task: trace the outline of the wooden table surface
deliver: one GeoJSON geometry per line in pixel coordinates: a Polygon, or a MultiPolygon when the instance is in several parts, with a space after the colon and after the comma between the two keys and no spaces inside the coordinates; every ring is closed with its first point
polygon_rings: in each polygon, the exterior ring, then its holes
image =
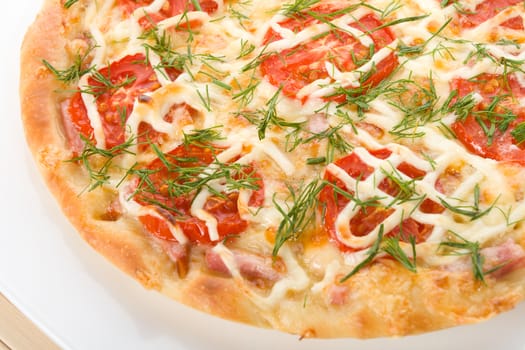
{"type": "Polygon", "coordinates": [[[41,350],[56,350],[60,348],[51,340],[36,326],[26,317],[6,298],[0,292],[0,350],[32,350],[36,349],[41,350]]]}

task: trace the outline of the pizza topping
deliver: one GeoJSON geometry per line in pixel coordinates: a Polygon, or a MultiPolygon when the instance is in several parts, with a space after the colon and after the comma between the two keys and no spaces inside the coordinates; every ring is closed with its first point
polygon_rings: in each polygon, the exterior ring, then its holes
{"type": "Polygon", "coordinates": [[[525,263],[525,252],[522,247],[510,239],[503,243],[495,246],[481,248],[479,243],[469,241],[457,234],[453,234],[450,241],[445,241],[440,244],[440,254],[448,254],[461,257],[467,257],[463,260],[457,261],[451,266],[446,266],[447,268],[460,269],[470,269],[477,280],[484,282],[487,276],[499,278],[504,276],[525,263]]]}
{"type": "Polygon", "coordinates": [[[331,236],[343,250],[349,250],[362,249],[370,246],[382,223],[389,232],[387,236],[398,236],[407,241],[412,237],[419,243],[425,240],[432,230],[432,226],[416,222],[412,219],[404,217],[404,212],[412,212],[425,197],[418,194],[415,187],[417,179],[421,180],[425,172],[414,167],[402,161],[396,168],[392,168],[392,160],[384,162],[383,168],[377,160],[387,160],[393,153],[385,148],[371,152],[368,157],[374,163],[378,164],[379,172],[374,174],[374,167],[364,162],[356,151],[328,166],[325,179],[330,185],[325,187],[320,194],[320,200],[324,213],[324,222],[331,236]],[[377,181],[380,192],[376,192],[372,189],[377,181]],[[398,210],[394,209],[399,206],[398,210]]]}
{"type": "Polygon", "coordinates": [[[490,271],[492,276],[497,277],[495,278],[501,277],[525,265],[525,252],[523,248],[510,239],[497,246],[488,247],[481,250],[481,254],[484,259],[484,263],[483,267],[484,271],[490,271]]]}
{"type": "Polygon", "coordinates": [[[461,10],[460,15],[460,23],[463,28],[471,28],[476,26],[484,22],[498,14],[500,12],[511,6],[517,5],[523,2],[520,0],[486,0],[481,2],[474,2],[475,7],[470,6],[470,7],[465,9],[460,5],[463,3],[459,3],[458,8],[461,10]]]}
{"type": "Polygon", "coordinates": [[[160,86],[155,78],[152,68],[144,63],[145,57],[140,54],[128,56],[90,75],[87,80],[87,85],[71,97],[66,112],[74,127],[84,138],[95,141],[104,148],[111,148],[117,146],[125,141],[125,123],[132,111],[135,99],[147,91],[152,91],[160,86]],[[96,105],[96,110],[86,108],[85,98],[94,101],[96,105]],[[93,124],[100,125],[103,132],[103,137],[97,133],[93,124]]]}
{"type": "Polygon", "coordinates": [[[181,278],[185,278],[189,272],[190,256],[190,246],[186,244],[181,244],[177,242],[172,242],[164,240],[158,240],[163,248],[166,252],[170,259],[175,263],[178,275],[181,278]]]}
{"type": "Polygon", "coordinates": [[[83,118],[73,121],[79,114],[74,112],[83,107],[80,99],[80,95],[76,94],[73,98],[64,101],[61,105],[61,112],[64,129],[70,149],[75,153],[79,154],[83,151],[85,146],[80,135],[89,135],[92,133],[92,129],[89,123],[89,120],[83,118]]]}
{"type": "MultiPolygon", "coordinates": [[[[265,57],[261,65],[261,70],[274,86],[281,86],[285,95],[302,99],[310,95],[310,86],[316,89],[331,82],[330,78],[340,82],[343,88],[350,87],[364,89],[376,85],[393,71],[397,65],[397,61],[390,49],[383,49],[395,39],[393,35],[374,14],[352,15],[356,7],[342,8],[332,4],[316,6],[304,13],[286,19],[276,24],[266,33],[264,41],[269,52],[278,51],[265,57]]],[[[334,89],[324,91],[324,96],[333,95],[334,89]]]]}
{"type": "Polygon", "coordinates": [[[483,74],[470,80],[456,79],[451,83],[451,88],[458,93],[458,98],[476,94],[482,97],[481,101],[473,108],[467,116],[460,118],[452,125],[452,129],[460,141],[472,152],[481,156],[497,160],[518,162],[525,165],[525,151],[521,143],[520,126],[525,120],[525,112],[522,107],[515,103],[515,99],[525,95],[525,90],[514,75],[500,76],[488,74],[483,74]]]}
{"type": "Polygon", "coordinates": [[[349,295],[349,288],[345,285],[333,285],[329,287],[328,296],[328,302],[333,305],[343,305],[348,301],[349,295]]]}
{"type": "MultiPolygon", "coordinates": [[[[233,255],[233,261],[242,277],[262,287],[266,287],[272,285],[283,277],[281,272],[280,272],[274,267],[278,265],[271,257],[264,257],[249,253],[236,250],[235,251],[231,251],[233,255]]],[[[217,252],[216,249],[208,249],[205,254],[205,259],[207,267],[213,271],[224,275],[231,276],[231,272],[224,262],[220,252],[217,252]]]]}
{"type": "MultiPolygon", "coordinates": [[[[139,24],[144,28],[150,29],[158,23],[174,17],[178,15],[185,14],[192,11],[203,11],[210,14],[216,11],[219,5],[215,0],[170,0],[163,2],[155,2],[152,0],[132,1],[128,0],[120,0],[116,3],[122,10],[125,16],[136,13],[140,16],[138,20],[139,24]]],[[[182,17],[178,19],[178,26],[191,28],[195,28],[197,24],[186,18],[182,17]]]]}
{"type": "MultiPolygon", "coordinates": [[[[158,153],[159,158],[148,166],[147,171],[142,173],[143,177],[135,181],[134,200],[144,206],[153,206],[160,215],[140,215],[139,219],[148,231],[159,238],[179,241],[173,233],[174,230],[180,230],[184,236],[192,242],[203,244],[215,243],[229,235],[234,235],[244,232],[248,223],[240,217],[238,206],[238,189],[246,189],[254,192],[263,191],[260,180],[252,169],[238,164],[228,164],[220,162],[220,153],[224,151],[203,143],[198,146],[187,144],[178,147],[167,154],[158,153]]],[[[260,194],[256,194],[252,203],[259,203],[260,194]]]]}

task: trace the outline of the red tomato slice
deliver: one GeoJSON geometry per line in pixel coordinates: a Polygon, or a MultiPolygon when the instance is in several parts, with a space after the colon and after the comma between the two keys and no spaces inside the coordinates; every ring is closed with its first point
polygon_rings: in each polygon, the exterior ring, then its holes
{"type": "Polygon", "coordinates": [[[81,154],[85,146],[80,136],[81,135],[93,143],[94,141],[93,129],[91,126],[90,121],[87,115],[87,112],[80,93],[76,93],[69,99],[62,103],[62,118],[69,147],[75,154],[81,154]]]}
{"type": "Polygon", "coordinates": [[[523,21],[523,19],[521,16],[518,16],[511,18],[501,23],[501,26],[516,30],[523,30],[525,29],[523,21]]]}
{"type": "MultiPolygon", "coordinates": [[[[283,94],[293,98],[304,87],[316,80],[329,77],[325,65],[325,61],[333,64],[341,71],[345,72],[354,70],[370,59],[370,50],[357,39],[351,35],[341,30],[333,30],[325,35],[321,35],[292,48],[286,49],[278,53],[272,53],[261,64],[261,72],[274,86],[282,86],[283,94]]],[[[383,24],[374,14],[368,14],[357,21],[348,25],[364,32],[370,31],[370,35],[375,45],[375,52],[392,42],[395,37],[389,28],[374,30],[383,24]]],[[[390,74],[398,64],[396,56],[392,54],[377,64],[373,73],[362,83],[362,87],[372,87],[378,84],[390,74]]],[[[302,14],[281,22],[280,25],[295,32],[300,31],[320,21],[307,14],[302,14]]],[[[328,14],[343,8],[334,4],[323,4],[310,10],[319,14],[328,14]]],[[[283,38],[277,33],[271,29],[266,33],[264,45],[281,39],[283,38]]]]}
{"type": "MultiPolygon", "coordinates": [[[[151,13],[139,19],[140,25],[144,28],[149,29],[161,21],[174,16],[190,11],[195,11],[196,9],[192,0],[168,0],[161,10],[155,13],[151,13]]],[[[117,0],[117,4],[125,15],[129,15],[138,8],[146,6],[152,3],[154,0],[117,0]]],[[[212,0],[197,0],[202,11],[212,14],[217,11],[218,5],[216,1],[212,0]]],[[[195,28],[199,24],[190,22],[191,23],[181,23],[181,26],[188,26],[191,28],[195,28]]]]}
{"type": "MultiPolygon", "coordinates": [[[[523,2],[523,0],[485,0],[485,1],[477,5],[475,9],[471,14],[467,12],[459,14],[460,24],[462,28],[471,28],[475,27],[484,22],[492,18],[504,9],[510,6],[512,6],[523,2]]],[[[512,25],[516,25],[518,20],[516,19],[514,24],[512,25]]],[[[523,27],[523,22],[521,20],[522,24],[523,27]]],[[[515,29],[520,29],[518,28],[512,28],[515,29]]]]}
{"type": "MultiPolygon", "coordinates": [[[[169,170],[161,160],[157,159],[149,165],[148,170],[159,170],[148,178],[156,189],[152,191],[142,191],[134,197],[138,203],[145,206],[153,205],[161,217],[150,215],[144,215],[139,218],[145,229],[154,236],[169,241],[176,241],[170,230],[168,223],[179,227],[191,243],[206,244],[215,243],[230,235],[241,234],[247,227],[248,223],[240,217],[238,206],[238,191],[220,195],[211,195],[204,204],[203,209],[215,217],[217,222],[218,239],[213,241],[209,238],[208,229],[205,222],[191,215],[191,206],[195,193],[184,194],[176,197],[169,194],[168,181],[177,181],[179,174],[173,169],[169,170]]],[[[215,152],[208,148],[189,145],[178,147],[166,156],[172,166],[186,168],[204,166],[209,165],[220,150],[215,152]]],[[[252,195],[249,202],[250,205],[262,205],[261,197],[264,199],[264,187],[262,179],[256,183],[260,186],[252,195]]],[[[248,168],[244,170],[253,176],[252,169],[248,168]]]]}
{"type": "Polygon", "coordinates": [[[480,94],[484,99],[476,108],[478,111],[486,108],[496,96],[502,97],[507,96],[501,99],[498,104],[498,108],[502,110],[508,109],[516,114],[516,118],[509,124],[507,129],[502,131],[496,127],[492,140],[490,140],[480,122],[485,123],[486,128],[490,128],[491,124],[487,118],[480,114],[481,121],[472,115],[470,115],[463,120],[458,120],[452,124],[452,129],[458,139],[469,151],[482,157],[503,161],[516,162],[525,166],[525,149],[523,144],[517,144],[510,132],[519,124],[525,121],[525,108],[519,105],[515,102],[515,98],[521,97],[525,96],[525,88],[521,87],[516,78],[510,75],[505,79],[501,76],[490,74],[479,75],[475,80],[455,79],[451,82],[451,90],[458,90],[458,96],[462,97],[472,92],[480,94]]]}
{"type": "MultiPolygon", "coordinates": [[[[110,66],[99,70],[98,74],[111,83],[111,87],[92,76],[87,80],[91,90],[96,96],[97,109],[100,115],[106,141],[106,148],[109,149],[125,142],[125,122],[133,110],[133,105],[136,98],[143,93],[157,89],[160,85],[151,66],[145,64],[145,56],[141,54],[131,56],[127,56],[119,61],[113,62],[110,66]]],[[[67,112],[76,130],[87,139],[94,140],[92,127],[83,101],[79,92],[71,97],[67,112]]]]}
{"type": "MultiPolygon", "coordinates": [[[[346,245],[338,239],[335,224],[338,215],[349,202],[348,198],[336,193],[333,186],[325,186],[319,196],[320,207],[324,215],[324,224],[332,240],[336,243],[340,250],[348,252],[357,250],[346,245]]],[[[394,212],[394,208],[385,208],[379,205],[369,205],[362,208],[352,217],[349,224],[352,234],[356,236],[363,236],[369,233],[394,212]]],[[[416,243],[424,242],[432,230],[433,226],[420,223],[411,218],[407,218],[398,226],[386,234],[386,236],[398,236],[400,240],[408,242],[411,236],[415,238],[416,243]]],[[[368,165],[354,152],[342,158],[333,163],[341,168],[351,176],[356,179],[364,180],[370,176],[374,169],[368,165]]],[[[397,170],[412,178],[418,178],[424,176],[425,172],[407,163],[403,162],[398,166],[397,170]]],[[[400,191],[393,181],[383,181],[378,187],[384,191],[394,196],[400,191]]],[[[345,187],[339,179],[327,171],[324,178],[328,182],[334,183],[339,188],[353,195],[353,192],[345,187]]],[[[440,205],[428,199],[425,205],[426,212],[436,212],[443,209],[440,205]]],[[[369,152],[380,159],[385,159],[392,153],[385,148],[369,152]]]]}
{"type": "Polygon", "coordinates": [[[138,8],[143,7],[149,5],[154,1],[152,0],[116,0],[116,5],[126,14],[130,14],[135,10],[138,8]]]}

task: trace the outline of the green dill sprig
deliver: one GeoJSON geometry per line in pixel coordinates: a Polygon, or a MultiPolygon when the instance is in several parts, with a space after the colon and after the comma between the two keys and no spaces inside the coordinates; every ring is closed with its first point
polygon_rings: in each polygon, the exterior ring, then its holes
{"type": "Polygon", "coordinates": [[[518,116],[509,108],[501,105],[501,100],[507,97],[506,95],[501,95],[499,96],[494,96],[490,104],[484,109],[480,110],[476,110],[471,113],[472,115],[480,126],[487,137],[487,144],[488,146],[492,145],[496,130],[498,130],[503,133],[507,130],[510,125],[518,116]]]}
{"type": "Polygon", "coordinates": [[[85,62],[90,53],[93,48],[89,48],[83,55],[76,55],[72,65],[66,69],[60,70],[51,65],[47,60],[43,59],[42,62],[46,67],[46,68],[50,70],[57,80],[66,84],[70,84],[78,82],[82,76],[89,73],[93,71],[95,67],[93,66],[85,67],[85,62]]]}
{"type": "Polygon", "coordinates": [[[409,242],[411,246],[412,256],[410,259],[400,245],[400,241],[399,237],[387,237],[383,239],[383,244],[381,249],[400,263],[405,268],[411,272],[416,273],[417,271],[416,259],[417,259],[416,253],[415,242],[415,238],[412,236],[409,237],[409,242]]]}
{"type": "Polygon", "coordinates": [[[201,92],[198,88],[196,91],[203,105],[208,112],[211,112],[211,99],[209,93],[209,87],[206,83],[205,87],[205,91],[203,92],[201,92]]]}
{"type": "Polygon", "coordinates": [[[517,124],[511,132],[510,132],[512,137],[513,137],[517,144],[519,145],[524,142],[525,142],[525,122],[520,122],[522,123],[517,124]]]}
{"type": "MultiPolygon", "coordinates": [[[[348,142],[344,136],[340,133],[340,129],[344,126],[344,124],[340,124],[333,127],[330,127],[320,132],[310,132],[310,136],[299,139],[298,144],[307,144],[311,142],[316,141],[327,140],[326,150],[323,162],[327,164],[333,162],[335,158],[336,153],[345,154],[352,150],[354,146],[348,142]]],[[[293,148],[289,150],[290,152],[293,148]]]]}
{"type": "Polygon", "coordinates": [[[403,113],[403,118],[388,132],[398,138],[415,138],[425,136],[424,132],[418,129],[419,127],[435,121],[439,120],[439,112],[437,108],[437,104],[439,97],[436,91],[432,75],[430,72],[428,80],[428,86],[411,79],[412,78],[403,79],[393,82],[396,87],[395,92],[389,94],[390,99],[389,104],[399,110],[403,113]],[[405,98],[402,96],[409,96],[405,98]]]}
{"type": "Polygon", "coordinates": [[[342,283],[349,279],[363,268],[369,265],[380,252],[380,246],[383,239],[384,230],[384,226],[382,224],[379,229],[378,236],[373,244],[366,253],[367,257],[353,268],[348,274],[343,277],[340,281],[342,283]]]}
{"type": "Polygon", "coordinates": [[[279,204],[274,195],[273,202],[275,207],[283,217],[277,229],[273,251],[275,257],[284,243],[291,239],[295,239],[305,231],[315,220],[315,209],[317,205],[317,199],[320,192],[325,187],[325,182],[315,179],[311,182],[297,190],[291,185],[287,185],[290,193],[288,200],[293,205],[284,207],[279,204]]]}
{"type": "Polygon", "coordinates": [[[70,159],[69,162],[80,162],[89,175],[90,183],[85,190],[89,192],[108,183],[111,178],[109,174],[114,165],[113,162],[116,157],[125,154],[135,155],[129,148],[134,145],[136,145],[136,141],[135,137],[131,137],[121,144],[120,144],[109,149],[98,148],[92,141],[82,135],[79,136],[84,143],[84,148],[81,154],[70,159]],[[100,166],[94,166],[93,164],[95,159],[101,159],[102,161],[100,166]]]}
{"type": "Polygon", "coordinates": [[[499,199],[499,195],[490,206],[483,210],[481,209],[480,204],[480,188],[478,184],[476,184],[473,191],[473,205],[458,205],[456,206],[451,204],[444,199],[440,197],[438,198],[440,202],[445,208],[454,213],[462,215],[470,218],[470,222],[476,220],[488,214],[495,206],[499,199]]]}
{"type": "Polygon", "coordinates": [[[397,25],[403,23],[412,22],[420,20],[428,17],[430,15],[426,14],[425,15],[413,16],[400,18],[383,24],[368,31],[366,32],[370,32],[372,33],[382,29],[397,25]]]}
{"type": "Polygon", "coordinates": [[[200,147],[205,148],[209,148],[212,143],[226,139],[221,133],[222,125],[217,125],[209,128],[192,130],[191,132],[183,132],[183,144],[187,147],[191,145],[200,147]]]}
{"type": "MultiPolygon", "coordinates": [[[[343,283],[361,270],[372,263],[375,258],[381,253],[385,253],[400,263],[406,269],[413,273],[417,273],[416,252],[416,247],[415,238],[412,236],[409,237],[409,242],[411,246],[412,257],[409,257],[401,247],[399,237],[384,237],[384,227],[382,223],[379,228],[378,235],[371,247],[367,250],[365,259],[358,264],[346,275],[339,281],[343,283]]],[[[400,230],[402,233],[402,228],[400,230]]]]}
{"type": "MultiPolygon", "coordinates": [[[[238,91],[232,94],[232,100],[239,103],[239,110],[245,108],[253,99],[256,90],[260,83],[261,82],[253,77],[249,81],[247,85],[243,87],[236,81],[237,85],[240,87],[238,91]]],[[[237,114],[241,114],[238,111],[237,114]]]]}
{"type": "MultiPolygon", "coordinates": [[[[204,187],[218,197],[224,197],[224,195],[216,191],[213,186],[215,181],[223,182],[228,192],[242,189],[255,190],[259,190],[259,183],[261,179],[257,177],[255,171],[251,170],[249,166],[237,163],[224,163],[215,161],[208,165],[192,166],[175,166],[172,170],[177,176],[173,178],[166,179],[165,182],[169,196],[174,198],[201,191],[204,187]]],[[[182,165],[185,160],[179,158],[178,160],[182,165]]],[[[187,159],[188,163],[194,159],[187,159]]]]}
{"type": "Polygon", "coordinates": [[[241,39],[240,42],[240,50],[239,54],[236,58],[236,59],[240,59],[248,55],[253,52],[256,48],[256,46],[247,40],[241,39]]]}
{"type": "MultiPolygon", "coordinates": [[[[139,39],[148,40],[143,45],[146,55],[146,60],[149,60],[149,53],[150,51],[156,54],[160,59],[160,63],[152,68],[159,70],[169,68],[179,71],[189,71],[189,65],[193,64],[194,56],[189,48],[186,53],[181,53],[172,49],[171,37],[164,31],[159,32],[158,28],[154,27],[143,34],[139,39]]],[[[149,61],[145,63],[149,64],[149,61]]]]}
{"type": "Polygon", "coordinates": [[[257,127],[259,140],[263,140],[266,136],[267,129],[271,126],[276,126],[282,128],[293,128],[293,133],[295,136],[302,127],[302,123],[288,122],[278,116],[277,109],[281,88],[279,88],[270,99],[266,102],[265,107],[253,112],[248,111],[238,112],[236,114],[243,117],[257,127]]]}
{"type": "Polygon", "coordinates": [[[201,6],[199,0],[191,0],[192,5],[194,6],[195,10],[199,11],[203,11],[201,6]]]}
{"type": "Polygon", "coordinates": [[[111,74],[108,66],[107,75],[102,74],[100,71],[96,70],[91,74],[91,79],[95,82],[94,84],[82,86],[79,92],[92,95],[96,98],[108,92],[115,91],[120,88],[125,87],[134,83],[137,77],[133,76],[127,76],[123,79],[121,79],[117,82],[113,82],[111,79],[111,74]]]}
{"type": "Polygon", "coordinates": [[[333,189],[334,195],[334,201],[337,202],[337,196],[341,195],[350,201],[354,204],[353,210],[358,208],[365,213],[366,213],[369,208],[374,207],[382,207],[381,201],[387,197],[383,196],[376,195],[362,199],[359,194],[359,188],[358,184],[359,182],[359,178],[356,183],[355,191],[356,192],[352,193],[340,187],[336,184],[325,180],[323,180],[325,186],[329,186],[333,189]]]}
{"type": "Polygon", "coordinates": [[[287,3],[282,6],[281,12],[284,16],[291,17],[295,16],[309,9],[320,2],[320,0],[294,0],[294,2],[292,3],[287,3]]]}
{"type": "MultiPolygon", "coordinates": [[[[135,170],[129,174],[138,176],[140,180],[136,189],[132,196],[149,197],[161,194],[160,189],[163,189],[162,195],[166,195],[169,198],[175,198],[183,196],[196,194],[202,190],[206,189],[216,196],[222,198],[226,196],[222,193],[217,191],[214,185],[219,182],[221,186],[224,185],[227,191],[237,191],[243,189],[257,191],[260,187],[260,182],[262,179],[257,175],[256,171],[247,165],[236,163],[227,163],[221,162],[216,158],[209,164],[200,164],[198,157],[178,156],[163,153],[157,145],[151,143],[150,146],[166,170],[167,174],[160,184],[153,181],[150,176],[162,170],[161,169],[135,170]]],[[[211,148],[214,146],[208,145],[207,147],[211,148]]]]}
{"type": "Polygon", "coordinates": [[[453,89],[443,104],[442,109],[441,107],[440,112],[444,114],[453,113],[456,115],[459,120],[463,120],[467,118],[479,103],[475,98],[474,93],[470,93],[466,95],[461,97],[457,97],[458,91],[453,89]],[[452,99],[454,101],[452,104],[452,99]]]}
{"type": "Polygon", "coordinates": [[[476,280],[483,282],[485,282],[485,275],[494,271],[495,270],[488,271],[484,271],[483,267],[484,259],[480,251],[481,250],[479,242],[475,242],[469,241],[455,232],[449,231],[454,236],[455,240],[444,241],[439,244],[438,251],[441,254],[446,255],[465,256],[469,256],[472,264],[473,274],[476,280]]]}
{"type": "Polygon", "coordinates": [[[388,209],[394,205],[404,203],[410,201],[416,201],[420,200],[426,196],[418,194],[416,187],[416,181],[419,179],[405,179],[398,170],[393,166],[390,172],[382,168],[380,169],[383,174],[387,180],[394,184],[397,192],[394,197],[391,203],[386,206],[388,209]]]}
{"type": "Polygon", "coordinates": [[[79,1],[80,0],[68,0],[63,4],[64,8],[68,9],[73,5],[79,1]]]}
{"type": "Polygon", "coordinates": [[[145,49],[146,57],[146,64],[149,64],[149,60],[150,52],[152,52],[160,58],[160,62],[152,67],[165,75],[164,69],[173,69],[179,72],[186,72],[193,80],[194,78],[190,68],[196,61],[213,71],[218,71],[211,63],[216,62],[222,62],[224,58],[209,54],[196,54],[191,51],[191,46],[187,45],[185,52],[174,50],[172,43],[171,38],[165,31],[161,31],[158,27],[153,27],[142,34],[139,38],[145,41],[142,45],[145,49]]]}

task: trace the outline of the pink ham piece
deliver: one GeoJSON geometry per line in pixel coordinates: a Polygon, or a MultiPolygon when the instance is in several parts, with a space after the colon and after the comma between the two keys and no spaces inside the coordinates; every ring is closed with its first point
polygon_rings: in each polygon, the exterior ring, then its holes
{"type": "Polygon", "coordinates": [[[327,292],[328,294],[328,302],[332,305],[344,305],[347,301],[349,290],[348,286],[342,285],[336,285],[334,284],[329,287],[327,292]]]}
{"type": "Polygon", "coordinates": [[[187,274],[189,270],[190,246],[186,244],[181,244],[177,242],[164,240],[158,238],[152,235],[150,235],[161,247],[171,260],[174,262],[177,269],[177,272],[180,278],[184,278],[187,274]]]}
{"type": "MultiPolygon", "coordinates": [[[[274,283],[282,278],[282,275],[272,267],[272,259],[245,252],[237,251],[233,251],[233,257],[241,276],[251,281],[262,280],[266,282],[274,283]]],[[[205,261],[209,270],[229,276],[232,276],[228,268],[223,261],[219,254],[211,249],[207,249],[205,256],[205,261]]]]}
{"type": "MultiPolygon", "coordinates": [[[[512,272],[517,268],[525,266],[525,252],[521,246],[517,244],[511,239],[499,245],[481,249],[480,254],[483,259],[483,271],[489,276],[496,278],[502,277],[512,272]]],[[[444,267],[447,271],[457,272],[472,270],[472,264],[469,258],[466,257],[444,267]]]]}
{"type": "Polygon", "coordinates": [[[485,271],[489,271],[496,268],[496,270],[490,275],[496,277],[501,277],[513,271],[518,268],[525,266],[525,252],[521,246],[515,243],[512,239],[509,239],[499,246],[489,247],[482,249],[481,254],[484,258],[484,262],[483,266],[485,271]]]}
{"type": "Polygon", "coordinates": [[[70,148],[74,153],[79,154],[83,152],[84,146],[84,142],[81,140],[79,131],[74,124],[69,113],[70,99],[66,99],[65,101],[61,103],[61,111],[64,130],[70,148]]]}

